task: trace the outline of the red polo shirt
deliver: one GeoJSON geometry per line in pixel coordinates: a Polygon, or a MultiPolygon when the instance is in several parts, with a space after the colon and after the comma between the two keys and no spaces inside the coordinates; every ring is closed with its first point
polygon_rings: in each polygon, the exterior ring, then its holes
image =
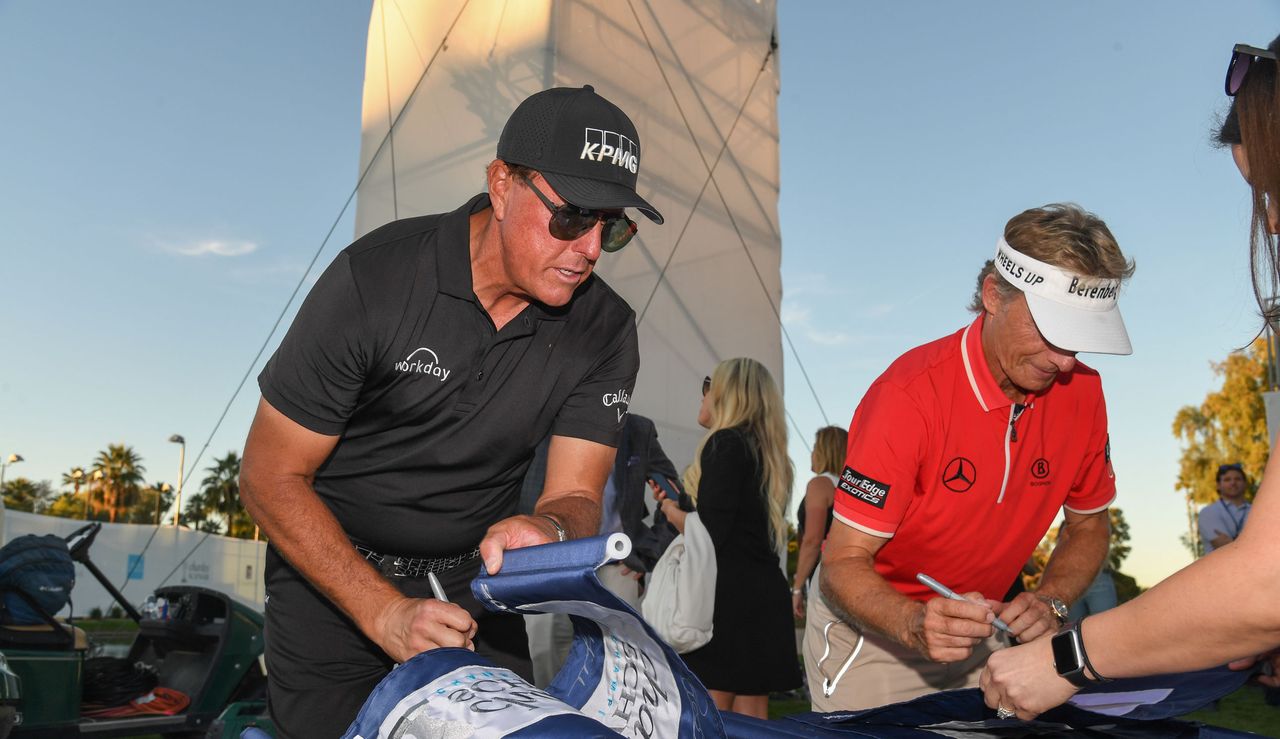
{"type": "Polygon", "coordinates": [[[965,329],[902,354],[872,385],[857,408],[850,429],[846,465],[834,499],[835,518],[866,533],[889,539],[876,556],[875,570],[904,595],[922,601],[936,596],[914,578],[921,571],[960,593],[975,591],[1000,600],[1063,506],[1074,512],[1089,513],[1107,509],[1115,497],[1115,482],[1110,463],[1105,403],[1098,373],[1078,361],[1073,372],[1062,374],[1040,396],[1029,396],[1020,409],[1001,391],[988,368],[981,342],[982,316],[965,329]]]}

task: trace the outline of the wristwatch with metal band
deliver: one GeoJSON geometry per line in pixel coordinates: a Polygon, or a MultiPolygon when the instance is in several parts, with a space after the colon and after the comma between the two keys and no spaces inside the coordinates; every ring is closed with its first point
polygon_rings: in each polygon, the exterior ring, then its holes
{"type": "Polygon", "coordinates": [[[1066,624],[1051,640],[1051,645],[1055,669],[1059,675],[1077,687],[1085,687],[1092,683],[1109,681],[1092,668],[1085,650],[1080,629],[1081,621],[1066,624]]]}
{"type": "Polygon", "coordinates": [[[1049,606],[1058,621],[1060,626],[1065,624],[1068,620],[1070,611],[1068,606],[1065,602],[1058,598],[1049,596],[1037,595],[1039,599],[1049,606]]]}

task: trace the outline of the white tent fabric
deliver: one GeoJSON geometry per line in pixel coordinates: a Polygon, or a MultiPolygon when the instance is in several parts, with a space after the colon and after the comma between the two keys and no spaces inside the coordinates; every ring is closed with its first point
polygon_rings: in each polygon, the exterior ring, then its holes
{"type": "Polygon", "coordinates": [[[639,130],[642,149],[639,189],[667,218],[663,227],[641,218],[638,238],[622,252],[603,255],[596,269],[638,312],[642,366],[631,410],[655,419],[663,445],[679,469],[689,463],[702,430],[695,424],[701,380],[721,359],[748,355],[767,365],[781,388],[783,367],[778,310],[781,304],[777,95],[779,84],[774,1],[580,0],[375,0],[370,23],[364,91],[361,170],[356,219],[357,236],[393,219],[451,210],[484,188],[484,172],[507,116],[523,98],[545,87],[591,85],[626,111],[639,130]]]}

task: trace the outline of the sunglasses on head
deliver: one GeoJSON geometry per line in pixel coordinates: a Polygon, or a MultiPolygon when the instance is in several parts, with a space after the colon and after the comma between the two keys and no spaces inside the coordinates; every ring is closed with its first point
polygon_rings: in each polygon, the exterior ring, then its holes
{"type": "Polygon", "coordinates": [[[601,250],[607,252],[615,252],[627,245],[638,229],[637,224],[620,211],[616,212],[585,209],[568,203],[556,205],[527,177],[520,177],[551,213],[548,225],[549,234],[560,240],[571,241],[580,237],[594,227],[597,222],[604,222],[601,234],[601,250]]]}
{"type": "Polygon", "coordinates": [[[1236,462],[1238,463],[1224,464],[1219,466],[1217,474],[1219,477],[1228,471],[1232,471],[1233,470],[1239,472],[1243,475],[1243,470],[1242,463],[1236,462]]]}
{"type": "Polygon", "coordinates": [[[711,387],[712,379],[708,376],[703,378],[702,385],[702,395],[705,396],[708,394],[711,387]]]}
{"type": "Polygon", "coordinates": [[[1270,60],[1274,64],[1277,60],[1277,55],[1271,51],[1243,44],[1238,44],[1234,46],[1225,81],[1225,89],[1228,96],[1234,97],[1242,86],[1249,69],[1257,62],[1262,59],[1270,60]]]}

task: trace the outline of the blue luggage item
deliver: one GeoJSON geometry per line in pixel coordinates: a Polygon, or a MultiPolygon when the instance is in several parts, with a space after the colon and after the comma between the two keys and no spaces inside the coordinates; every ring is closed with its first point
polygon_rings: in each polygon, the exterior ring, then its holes
{"type": "Polygon", "coordinates": [[[56,535],[25,535],[12,540],[0,549],[0,623],[8,625],[28,625],[47,624],[49,619],[68,604],[75,582],[75,569],[66,542],[56,535]]]}
{"type": "Polygon", "coordinates": [[[1077,696],[1093,710],[1068,703],[1029,722],[997,719],[977,689],[945,691],[900,703],[862,711],[804,714],[768,721],[717,711],[703,685],[636,612],[600,584],[595,568],[625,557],[631,548],[624,535],[616,535],[506,551],[501,572],[491,577],[484,570],[472,583],[472,592],[492,610],[526,613],[569,613],[576,633],[566,664],[544,692],[469,650],[444,648],[422,653],[392,671],[373,691],[343,739],[403,739],[426,736],[514,737],[615,737],[729,739],[879,737],[922,739],[945,737],[1128,737],[1202,739],[1253,736],[1174,718],[1238,689],[1249,673],[1217,669],[1191,673],[1115,681],[1090,687],[1077,696]]]}

